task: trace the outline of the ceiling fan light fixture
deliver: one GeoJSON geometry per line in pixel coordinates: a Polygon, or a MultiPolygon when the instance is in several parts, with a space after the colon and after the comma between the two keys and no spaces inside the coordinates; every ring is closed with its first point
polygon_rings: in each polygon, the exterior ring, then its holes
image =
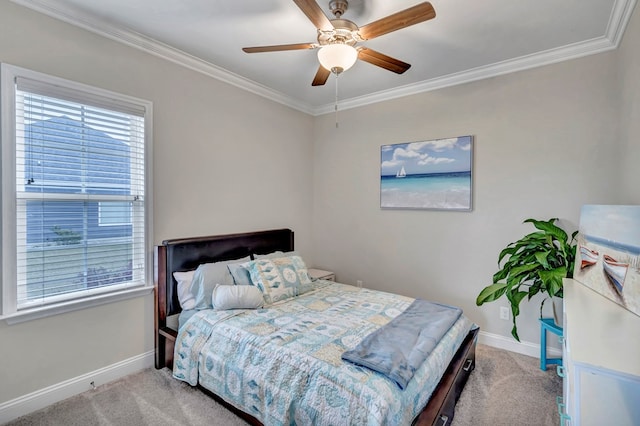
{"type": "Polygon", "coordinates": [[[347,70],[353,66],[357,60],[358,54],[357,50],[352,46],[345,44],[337,43],[335,44],[329,44],[322,47],[318,52],[318,59],[321,65],[326,69],[337,74],[347,70]]]}

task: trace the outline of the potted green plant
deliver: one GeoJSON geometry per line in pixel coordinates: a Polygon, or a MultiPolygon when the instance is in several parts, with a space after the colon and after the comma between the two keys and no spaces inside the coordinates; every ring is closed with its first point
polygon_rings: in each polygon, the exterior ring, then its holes
{"type": "Polygon", "coordinates": [[[477,297],[476,304],[480,306],[485,303],[494,301],[505,295],[510,302],[513,322],[512,334],[515,339],[520,341],[517,331],[516,319],[520,312],[520,303],[525,297],[529,300],[540,291],[548,295],[542,302],[540,308],[540,317],[546,298],[558,297],[563,298],[563,277],[572,278],[576,252],[576,245],[575,238],[578,231],[573,232],[570,239],[566,232],[555,224],[557,218],[553,218],[546,221],[541,221],[533,219],[527,219],[522,223],[532,223],[537,230],[510,244],[499,253],[498,266],[505,260],[500,270],[493,275],[493,283],[483,289],[477,297]]]}

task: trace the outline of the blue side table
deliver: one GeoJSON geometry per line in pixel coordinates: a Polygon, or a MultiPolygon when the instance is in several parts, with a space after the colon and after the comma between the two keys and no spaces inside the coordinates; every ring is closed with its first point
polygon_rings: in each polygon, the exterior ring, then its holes
{"type": "Polygon", "coordinates": [[[562,358],[547,358],[547,332],[550,332],[556,335],[561,336],[563,335],[563,329],[556,325],[553,318],[541,318],[539,319],[541,326],[541,342],[540,349],[541,353],[540,360],[540,366],[541,370],[546,370],[548,365],[562,365],[562,358]]]}

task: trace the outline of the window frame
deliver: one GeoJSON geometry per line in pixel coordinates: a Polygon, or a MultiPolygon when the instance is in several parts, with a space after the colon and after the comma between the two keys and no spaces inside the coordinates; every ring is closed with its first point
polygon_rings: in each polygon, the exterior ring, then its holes
{"type": "MultiPolygon", "coordinates": [[[[105,207],[102,205],[103,201],[98,201],[98,227],[122,226],[125,225],[132,225],[132,220],[133,214],[130,207],[129,211],[127,215],[129,221],[115,222],[109,222],[104,220],[105,216],[103,211],[105,207]]],[[[128,202],[120,202],[124,204],[128,202]]]]}
{"type": "Polygon", "coordinates": [[[3,267],[0,285],[0,319],[10,324],[104,304],[148,294],[153,291],[153,259],[152,168],[152,149],[153,107],[152,102],[83,84],[4,63],[0,63],[0,163],[2,167],[2,183],[0,190],[1,216],[0,215],[2,244],[0,251],[0,263],[3,267]],[[18,223],[16,209],[17,205],[16,176],[16,82],[18,78],[25,78],[58,88],[67,89],[81,95],[77,102],[103,101],[114,106],[119,103],[131,105],[144,109],[144,186],[144,236],[145,240],[144,255],[144,285],[105,292],[97,292],[81,298],[68,298],[60,302],[17,310],[17,229],[18,223]]]}

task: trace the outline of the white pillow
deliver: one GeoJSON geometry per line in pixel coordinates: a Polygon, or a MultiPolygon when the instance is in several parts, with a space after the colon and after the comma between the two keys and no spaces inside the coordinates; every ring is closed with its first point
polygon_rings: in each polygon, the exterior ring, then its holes
{"type": "Polygon", "coordinates": [[[227,267],[228,264],[239,262],[245,262],[250,260],[249,256],[239,259],[203,264],[199,265],[194,274],[191,287],[191,291],[195,299],[195,309],[211,309],[212,292],[216,284],[230,285],[234,284],[233,278],[227,267]]]}
{"type": "Polygon", "coordinates": [[[191,291],[191,286],[195,270],[190,271],[182,272],[174,272],[173,275],[177,282],[177,288],[179,303],[183,310],[190,310],[195,308],[195,300],[194,296],[191,291]]]}
{"type": "Polygon", "coordinates": [[[235,285],[231,286],[217,284],[212,293],[212,304],[214,310],[247,309],[254,309],[262,307],[264,303],[263,293],[257,287],[250,285],[235,285]]]}

